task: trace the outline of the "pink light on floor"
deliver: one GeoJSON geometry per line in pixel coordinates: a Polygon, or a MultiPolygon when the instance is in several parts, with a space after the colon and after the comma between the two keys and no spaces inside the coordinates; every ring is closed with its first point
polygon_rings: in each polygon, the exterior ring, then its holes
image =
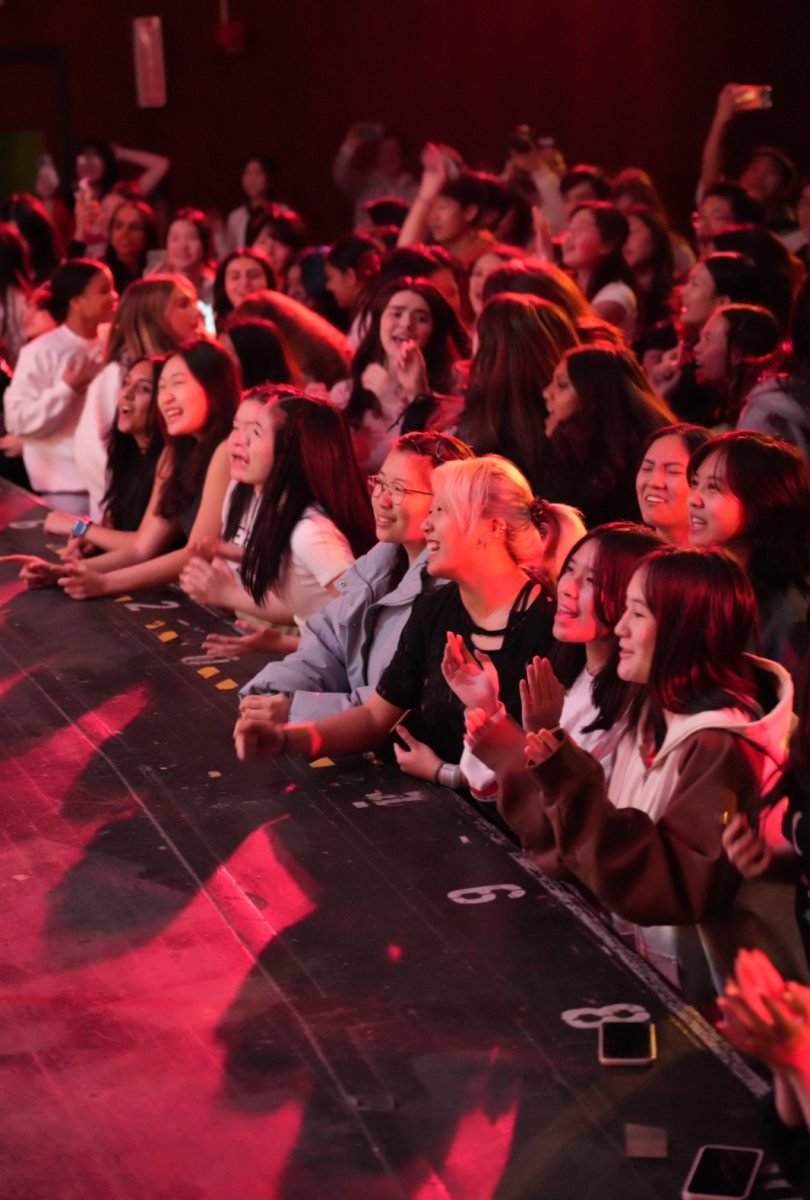
{"type": "MultiPolygon", "coordinates": [[[[494,1102],[488,1095],[488,1078],[486,1073],[471,1085],[469,1097],[473,1106],[460,1118],[442,1166],[437,1172],[433,1171],[409,1192],[410,1200],[448,1200],[452,1197],[462,1196],[467,1200],[489,1200],[495,1195],[510,1154],[519,1104],[515,1086],[512,1096],[494,1102]]],[[[415,1165],[408,1173],[412,1178],[417,1169],[415,1165]]]]}

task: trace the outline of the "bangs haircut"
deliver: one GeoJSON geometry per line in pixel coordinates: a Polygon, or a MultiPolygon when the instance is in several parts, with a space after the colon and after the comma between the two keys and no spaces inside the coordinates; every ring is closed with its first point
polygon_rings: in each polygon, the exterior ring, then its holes
{"type": "Polygon", "coordinates": [[[753,715],[757,711],[752,667],[744,655],[757,630],[758,612],[755,595],[747,575],[733,557],[723,550],[667,547],[654,551],[643,561],[645,602],[656,622],[657,630],[647,689],[651,715],[657,738],[664,725],[664,710],[680,715],[730,707],[740,708],[753,715]]]}

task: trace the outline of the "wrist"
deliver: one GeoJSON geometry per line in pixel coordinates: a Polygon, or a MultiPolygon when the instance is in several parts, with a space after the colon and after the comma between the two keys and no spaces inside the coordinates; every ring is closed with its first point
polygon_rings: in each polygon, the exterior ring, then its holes
{"type": "Polygon", "coordinates": [[[69,536],[78,537],[84,537],[94,521],[88,516],[78,518],[73,522],[69,536]]]}

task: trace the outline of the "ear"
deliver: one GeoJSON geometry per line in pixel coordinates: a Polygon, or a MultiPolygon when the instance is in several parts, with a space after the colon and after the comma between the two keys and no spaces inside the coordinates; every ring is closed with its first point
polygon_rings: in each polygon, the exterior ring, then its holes
{"type": "Polygon", "coordinates": [[[469,224],[475,226],[479,222],[481,214],[481,210],[479,206],[475,205],[468,205],[461,210],[461,214],[464,220],[469,224]]]}

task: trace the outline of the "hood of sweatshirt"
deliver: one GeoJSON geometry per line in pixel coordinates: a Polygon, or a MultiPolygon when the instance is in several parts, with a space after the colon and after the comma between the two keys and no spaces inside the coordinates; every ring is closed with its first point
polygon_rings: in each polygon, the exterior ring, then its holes
{"type": "Polygon", "coordinates": [[[760,717],[754,718],[741,709],[731,708],[704,711],[693,714],[668,714],[668,726],[664,740],[651,765],[658,766],[682,744],[684,740],[696,732],[708,729],[722,729],[740,736],[760,750],[763,756],[763,784],[776,774],[786,759],[789,741],[795,721],[793,713],[793,685],[789,673],[778,663],[751,655],[746,655],[759,677],[760,692],[764,690],[762,684],[770,684],[775,697],[760,717]]]}

